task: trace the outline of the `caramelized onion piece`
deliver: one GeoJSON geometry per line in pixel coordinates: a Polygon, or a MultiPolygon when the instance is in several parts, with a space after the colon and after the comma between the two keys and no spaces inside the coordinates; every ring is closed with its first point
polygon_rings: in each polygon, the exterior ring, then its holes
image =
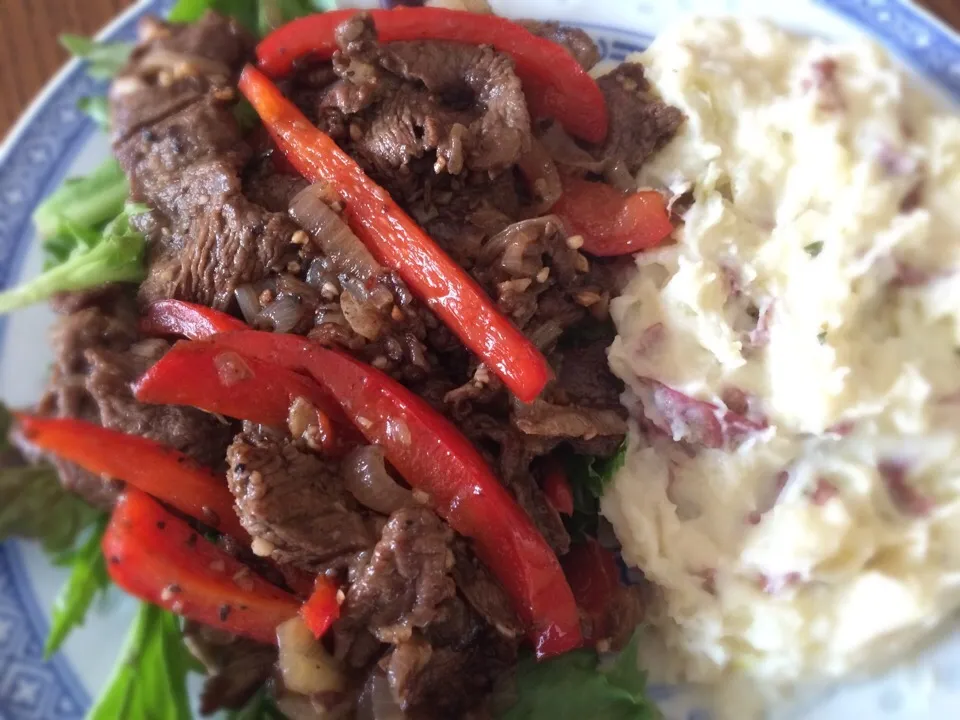
{"type": "Polygon", "coordinates": [[[398,484],[387,471],[382,449],[375,446],[363,446],[353,451],[345,458],[342,468],[345,487],[361,504],[384,515],[389,515],[401,508],[412,504],[412,493],[398,484]]]}
{"type": "Polygon", "coordinates": [[[578,145],[574,139],[567,134],[559,124],[553,123],[538,139],[556,163],[566,166],[581,169],[591,173],[604,173],[606,163],[593,157],[590,153],[578,145]]]}
{"type": "Polygon", "coordinates": [[[279,667],[285,687],[291,692],[304,695],[341,691],[344,687],[345,681],[340,669],[333,657],[328,654],[322,644],[318,642],[301,618],[295,617],[277,627],[277,635],[279,654],[279,667]]]}
{"type": "Polygon", "coordinates": [[[530,216],[538,216],[550,210],[560,197],[562,191],[562,187],[559,173],[550,155],[544,147],[537,139],[533,137],[529,150],[521,155],[518,165],[528,183],[535,202],[528,210],[530,216]]]}

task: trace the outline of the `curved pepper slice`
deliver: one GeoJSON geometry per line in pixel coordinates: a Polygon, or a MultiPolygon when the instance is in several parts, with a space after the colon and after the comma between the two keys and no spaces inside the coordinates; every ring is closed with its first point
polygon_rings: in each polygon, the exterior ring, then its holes
{"type": "Polygon", "coordinates": [[[572,516],[574,512],[574,498],[570,482],[565,472],[558,462],[554,462],[548,469],[543,481],[542,488],[548,502],[558,513],[568,516],[572,516]]]}
{"type": "Polygon", "coordinates": [[[140,326],[141,332],[147,335],[172,335],[195,339],[203,338],[216,333],[248,329],[249,327],[242,321],[224,313],[202,305],[176,300],[162,300],[151,304],[141,319],[140,326]]]}
{"type": "Polygon", "coordinates": [[[310,374],[331,393],[369,441],[382,447],[389,462],[412,487],[427,493],[436,512],[461,534],[472,539],[479,558],[492,571],[511,598],[519,617],[523,620],[539,657],[556,655],[580,646],[581,637],[577,607],[557,558],[531,520],[500,483],[472,444],[446,419],[425,402],[385,374],[342,353],[320,347],[302,337],[252,331],[217,335],[210,341],[219,347],[232,349],[242,355],[310,374]]]}
{"type": "Polygon", "coordinates": [[[300,610],[301,617],[314,636],[319,640],[340,616],[340,603],[338,599],[339,588],[326,576],[318,576],[313,592],[300,610]]]}
{"type": "Polygon", "coordinates": [[[295,597],[256,575],[244,565],[212,543],[145,493],[130,487],[117,503],[102,542],[102,550],[106,558],[108,571],[114,582],[128,593],[190,619],[265,643],[276,644],[276,627],[297,614],[301,605],[295,597]]]}
{"type": "Polygon", "coordinates": [[[607,635],[607,610],[621,588],[620,573],[615,556],[612,551],[606,549],[594,538],[588,536],[584,542],[572,545],[568,554],[564,556],[562,564],[578,605],[588,620],[590,640],[597,640],[607,635]]]}
{"type": "Polygon", "coordinates": [[[654,190],[625,193],[607,184],[568,176],[563,178],[563,192],[551,211],[564,220],[568,230],[583,237],[583,251],[599,256],[614,256],[634,253],[657,246],[667,239],[673,231],[663,196],[654,190]]]}
{"type": "Polygon", "coordinates": [[[275,427],[286,426],[291,404],[301,397],[319,411],[319,416],[335,426],[328,429],[329,443],[324,443],[325,448],[337,454],[362,440],[335,400],[315,381],[299,373],[242,356],[233,351],[201,343],[179,342],[138,380],[133,389],[137,401],[153,404],[186,405],[209,412],[275,427]]]}
{"type": "Polygon", "coordinates": [[[479,285],[455,262],[399,207],[385,190],[372,181],[354,161],[328,136],[313,126],[262,73],[248,65],[241,76],[240,89],[254,107],[284,153],[307,179],[331,185],[345,201],[344,216],[358,237],[384,265],[398,272],[414,292],[490,369],[496,373],[521,401],[530,402],[539,395],[552,373],[547,361],[534,344],[527,338],[501,313],[479,285]]]}
{"type": "MultiPolygon", "coordinates": [[[[370,10],[381,43],[411,40],[444,40],[476,45],[489,45],[513,58],[517,76],[521,79],[531,114],[535,118],[554,118],[570,133],[589,142],[600,143],[606,138],[609,120],[605,98],[595,81],[562,46],[532,34],[518,23],[493,15],[471,14],[440,8],[404,8],[393,10],[370,10]]],[[[285,76],[294,70],[297,62],[305,58],[329,60],[338,47],[335,38],[336,27],[357,13],[357,10],[342,10],[308,16],[294,21],[276,30],[265,38],[257,48],[259,67],[273,77],[285,76]]]]}
{"type": "Polygon", "coordinates": [[[249,542],[249,536],[240,523],[233,506],[234,500],[223,479],[178,450],[142,437],[123,433],[73,418],[44,418],[19,414],[15,416],[24,438],[36,447],[71,462],[96,475],[106,475],[123,481],[165,502],[202,523],[245,542],[249,542]]]}

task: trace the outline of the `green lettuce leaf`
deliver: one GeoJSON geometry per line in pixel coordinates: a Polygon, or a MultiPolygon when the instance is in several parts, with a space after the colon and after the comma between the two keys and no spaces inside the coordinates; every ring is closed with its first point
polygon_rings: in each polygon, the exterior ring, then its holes
{"type": "Polygon", "coordinates": [[[169,20],[177,22],[193,22],[202,17],[205,12],[212,10],[234,18],[242,25],[255,34],[262,36],[278,26],[303,16],[336,8],[336,0],[179,0],[168,15],[169,20]]]}
{"type": "Polygon", "coordinates": [[[114,77],[126,63],[134,47],[134,43],[122,42],[105,42],[78,35],[64,34],[59,38],[62,45],[73,55],[87,62],[87,73],[92,77],[99,79],[106,79],[114,77]]]}
{"type": "Polygon", "coordinates": [[[86,720],[116,720],[120,718],[142,718],[152,720],[187,720],[192,717],[186,685],[187,676],[195,664],[183,642],[179,618],[155,606],[142,604],[128,635],[113,675],[86,716],[86,720]]]}
{"type": "Polygon", "coordinates": [[[663,716],[646,695],[646,675],[637,667],[638,634],[613,661],[602,661],[594,651],[578,650],[539,664],[532,657],[521,660],[516,677],[518,701],[499,716],[501,720],[581,720],[588,718],[607,720],[659,720],[663,716]]]}
{"type": "Polygon", "coordinates": [[[39,541],[48,553],[62,553],[74,547],[80,534],[97,519],[99,513],[81,500],[61,487],[56,469],[48,464],[26,465],[16,450],[9,445],[8,436],[12,419],[7,409],[0,403],[0,542],[15,537],[39,541]]]}
{"type": "Polygon", "coordinates": [[[92,119],[102,131],[107,131],[109,128],[109,104],[106,96],[92,96],[81,98],[77,104],[78,108],[92,119]]]}
{"type": "Polygon", "coordinates": [[[87,176],[69,179],[38,206],[33,215],[34,223],[40,235],[46,238],[51,238],[64,233],[67,226],[96,229],[101,227],[122,212],[129,193],[127,180],[119,164],[114,158],[110,158],[87,176]]]}
{"type": "Polygon", "coordinates": [[[226,716],[226,720],[286,720],[286,717],[276,706],[265,689],[261,689],[242,709],[228,712],[226,716]]]}
{"type": "Polygon", "coordinates": [[[108,516],[103,515],[79,548],[64,555],[58,564],[70,566],[71,571],[70,576],[62,588],[54,604],[51,623],[44,650],[45,659],[52,657],[60,648],[70,633],[84,622],[88,611],[95,600],[103,595],[111,583],[107,570],[106,562],[101,549],[101,542],[107,526],[108,516]]]}
{"type": "Polygon", "coordinates": [[[59,292],[82,290],[116,282],[140,282],[145,276],[144,262],[145,238],[130,225],[130,217],[143,211],[141,207],[129,206],[99,233],[64,223],[65,234],[55,243],[48,243],[46,247],[48,254],[60,262],[19,286],[0,293],[0,314],[43,301],[59,292]]]}
{"type": "Polygon", "coordinates": [[[569,465],[569,478],[574,499],[574,514],[565,523],[569,532],[575,537],[596,536],[599,508],[599,500],[616,472],[623,466],[626,456],[626,443],[624,442],[615,455],[609,458],[604,458],[585,456],[576,456],[569,465]]]}

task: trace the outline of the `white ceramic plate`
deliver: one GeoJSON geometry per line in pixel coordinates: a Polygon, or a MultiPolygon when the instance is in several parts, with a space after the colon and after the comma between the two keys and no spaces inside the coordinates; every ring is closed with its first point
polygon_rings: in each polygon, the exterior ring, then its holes
{"type": "MultiPolygon", "coordinates": [[[[676,0],[503,0],[493,3],[502,14],[566,21],[581,26],[595,36],[605,58],[616,61],[645,46],[657,31],[679,14],[694,12],[760,15],[799,31],[840,38],[864,31],[890,48],[918,80],[930,86],[947,103],[960,103],[960,38],[923,11],[898,0],[676,0]]],[[[119,596],[70,638],[61,654],[45,665],[41,658],[52,602],[64,573],[51,567],[37,548],[27,543],[0,544],[0,720],[74,720],[80,718],[112,668],[133,611],[133,603],[119,596]]],[[[88,171],[108,154],[107,142],[75,107],[79,98],[104,91],[102,85],[90,80],[77,63],[70,64],[50,83],[0,148],[0,286],[5,287],[37,272],[41,261],[29,215],[35,205],[70,175],[88,171]]],[[[951,634],[936,648],[884,677],[835,690],[798,716],[823,720],[871,719],[912,720],[960,718],[960,633],[951,634]]],[[[0,320],[0,397],[10,405],[25,405],[36,399],[42,387],[50,355],[44,335],[52,317],[46,308],[33,308],[0,320]]],[[[709,720],[711,713],[681,688],[658,687],[651,690],[672,720],[709,720]]],[[[116,20],[102,33],[105,39],[132,39],[137,21],[144,14],[164,12],[174,0],[144,0],[116,20]]]]}

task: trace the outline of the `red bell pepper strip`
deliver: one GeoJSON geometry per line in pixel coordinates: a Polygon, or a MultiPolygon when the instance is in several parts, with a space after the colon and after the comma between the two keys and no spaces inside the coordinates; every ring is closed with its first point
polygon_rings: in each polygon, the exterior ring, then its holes
{"type": "MultiPolygon", "coordinates": [[[[517,23],[494,15],[471,14],[439,8],[405,8],[394,10],[374,10],[369,12],[381,43],[414,40],[444,40],[476,45],[489,45],[513,58],[517,76],[521,79],[531,114],[535,118],[554,118],[570,133],[589,142],[598,143],[605,139],[609,121],[606,101],[596,82],[566,49],[557,44],[534,35],[517,23]]],[[[281,77],[293,72],[298,61],[306,58],[329,60],[338,47],[335,38],[335,28],[355,14],[358,10],[340,10],[300,18],[276,30],[265,38],[256,49],[260,68],[272,77],[281,77]]]]}
{"type": "Polygon", "coordinates": [[[574,544],[563,558],[562,564],[577,603],[589,621],[588,628],[593,640],[597,640],[607,635],[607,608],[621,587],[619,570],[614,554],[602,546],[596,539],[588,537],[584,543],[574,544]]]}
{"type": "Polygon", "coordinates": [[[290,405],[298,398],[303,398],[318,411],[318,419],[332,425],[326,429],[331,442],[324,448],[337,455],[363,440],[338,403],[317,383],[307,376],[253,359],[245,358],[233,351],[202,343],[180,342],[169,351],[137,381],[134,387],[134,395],[140,402],[154,404],[186,405],[209,412],[275,427],[287,426],[290,405]]]}
{"type": "Polygon", "coordinates": [[[123,481],[165,502],[202,523],[245,542],[249,542],[249,536],[240,523],[233,506],[234,500],[223,479],[178,450],[139,436],[126,434],[73,418],[46,418],[17,414],[18,425],[25,439],[36,447],[73,463],[96,475],[106,475],[123,481]]]}
{"type": "Polygon", "coordinates": [[[147,335],[173,335],[196,339],[203,338],[216,333],[248,329],[245,323],[227,314],[202,305],[176,300],[163,300],[152,303],[147,309],[140,323],[141,332],[147,335]]]}
{"type": "Polygon", "coordinates": [[[669,237],[673,230],[663,196],[658,192],[650,190],[625,193],[609,185],[568,176],[563,178],[563,193],[551,210],[565,221],[568,230],[583,237],[583,251],[598,256],[615,256],[634,253],[657,246],[669,237]]]}
{"type": "Polygon", "coordinates": [[[324,576],[317,577],[315,589],[300,610],[301,617],[307,626],[318,640],[323,636],[330,627],[340,617],[340,603],[338,599],[339,589],[336,584],[324,576]]]}
{"type": "Polygon", "coordinates": [[[543,481],[542,488],[548,502],[558,513],[569,516],[573,515],[574,509],[574,499],[572,489],[566,474],[559,463],[552,463],[548,469],[543,481]]]}
{"type": "Polygon", "coordinates": [[[345,354],[321,347],[299,336],[247,331],[217,335],[210,342],[220,347],[232,349],[245,356],[309,374],[326,387],[369,441],[382,447],[389,462],[412,487],[427,493],[436,512],[461,534],[472,539],[479,558],[493,572],[511,598],[519,617],[524,621],[539,658],[559,654],[580,646],[580,629],[576,605],[556,557],[530,519],[500,483],[472,444],[446,419],[425,402],[385,374],[345,354]]]}
{"type": "Polygon", "coordinates": [[[398,272],[418,297],[490,368],[496,373],[521,401],[530,402],[537,397],[550,377],[551,370],[543,354],[496,307],[478,284],[455,262],[397,205],[386,191],[371,180],[355,162],[328,136],[313,126],[262,73],[248,65],[241,76],[240,89],[254,107],[286,155],[307,179],[332,185],[345,201],[344,216],[359,238],[384,265],[398,272]]]}
{"type": "Polygon", "coordinates": [[[145,493],[129,487],[117,503],[102,542],[102,550],[107,561],[107,569],[114,582],[128,593],[190,619],[265,643],[276,643],[276,627],[297,614],[300,604],[295,597],[268,582],[212,543],[145,493]]]}

